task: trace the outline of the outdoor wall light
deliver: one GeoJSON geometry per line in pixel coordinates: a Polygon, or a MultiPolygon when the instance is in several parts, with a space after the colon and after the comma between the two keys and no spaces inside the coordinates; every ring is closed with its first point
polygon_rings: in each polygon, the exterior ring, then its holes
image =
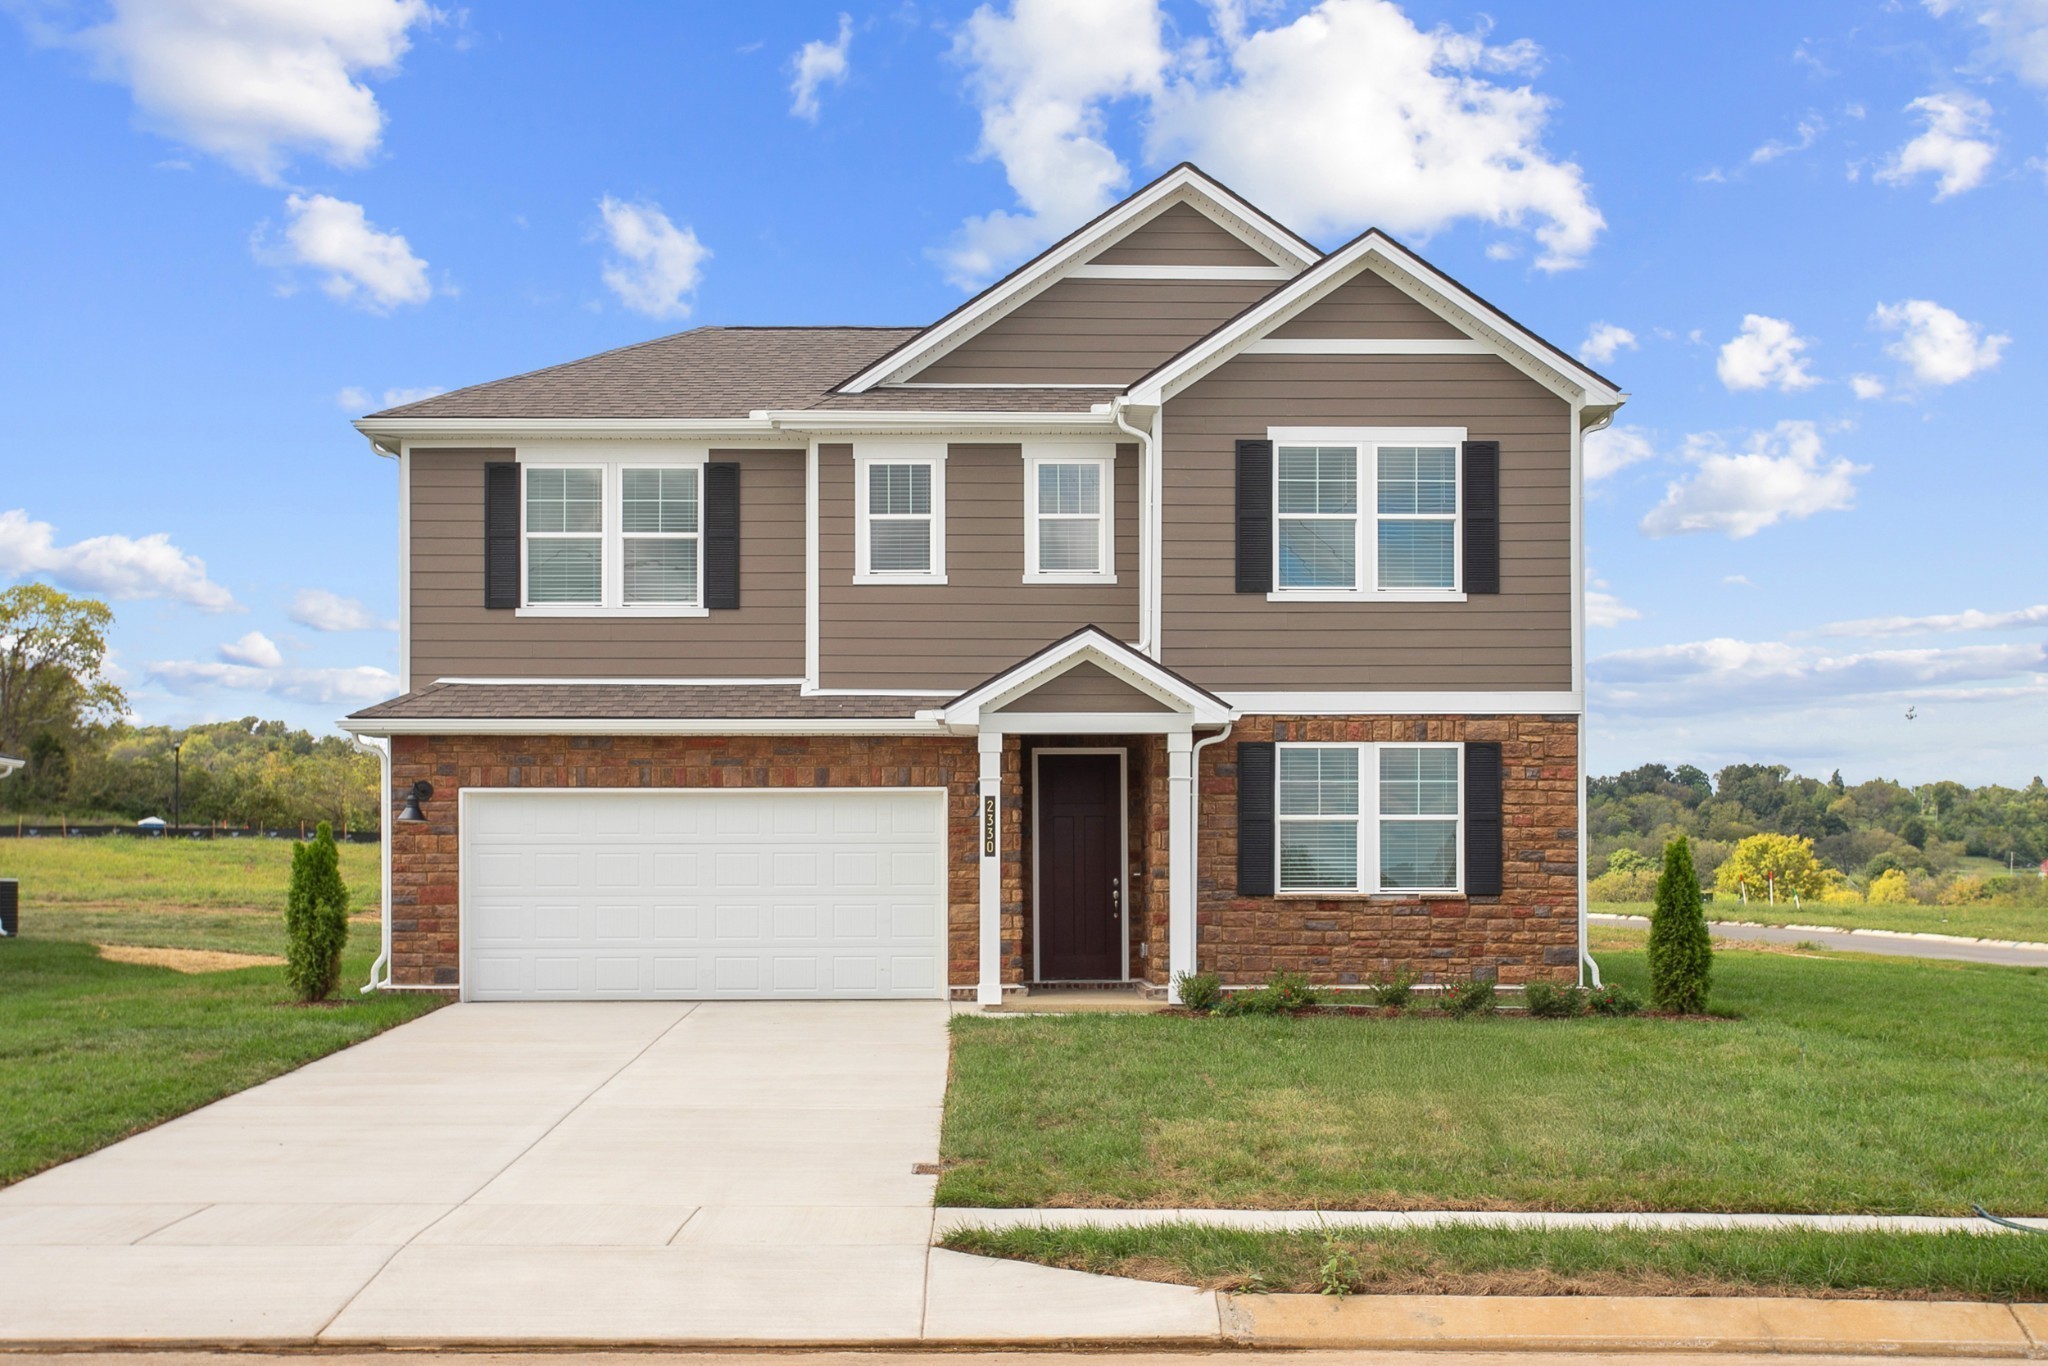
{"type": "Polygon", "coordinates": [[[435,793],[431,784],[424,780],[417,780],[411,787],[406,797],[403,809],[395,819],[397,823],[426,823],[426,819],[421,810],[422,801],[431,799],[435,793]]]}

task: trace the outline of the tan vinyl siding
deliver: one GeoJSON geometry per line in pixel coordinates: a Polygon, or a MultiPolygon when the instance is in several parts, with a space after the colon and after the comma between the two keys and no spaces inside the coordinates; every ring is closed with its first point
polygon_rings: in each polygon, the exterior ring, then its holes
{"type": "Polygon", "coordinates": [[[914,383],[1128,384],[1278,287],[1272,282],[1154,280],[1060,280],[910,378],[914,383]]]}
{"type": "Polygon", "coordinates": [[[1286,323],[1266,334],[1274,338],[1461,338],[1466,334],[1377,274],[1367,269],[1286,323]]]}
{"type": "Polygon", "coordinates": [[[966,690],[1079,627],[1095,624],[1123,641],[1136,639],[1138,598],[1136,447],[1118,446],[1113,481],[1116,584],[1024,584],[1024,463],[1019,445],[950,445],[946,464],[946,585],[857,585],[852,582],[855,554],[853,446],[820,446],[820,684],[830,688],[893,688],[966,690]]]}
{"type": "Polygon", "coordinates": [[[1571,687],[1570,409],[1564,402],[1498,358],[1477,356],[1244,356],[1230,362],[1168,403],[1164,416],[1163,662],[1213,690],[1562,690],[1571,687]],[[1501,442],[1501,594],[1473,596],[1463,603],[1285,603],[1234,591],[1234,441],[1263,438],[1271,426],[1466,426],[1470,439],[1501,442]]]}
{"type": "Polygon", "coordinates": [[[1153,697],[1117,678],[1094,663],[1083,662],[1018,698],[990,710],[994,713],[1160,713],[1172,710],[1153,697]]]}
{"type": "Polygon", "coordinates": [[[741,463],[741,608],[700,617],[642,619],[533,617],[483,608],[483,464],[515,458],[512,450],[414,448],[408,455],[411,484],[411,689],[444,677],[622,678],[798,678],[804,668],[804,454],[800,451],[713,451],[710,458],[741,463]]]}
{"type": "Polygon", "coordinates": [[[1170,207],[1093,257],[1088,264],[1197,265],[1269,265],[1273,262],[1192,206],[1181,202],[1170,207]]]}

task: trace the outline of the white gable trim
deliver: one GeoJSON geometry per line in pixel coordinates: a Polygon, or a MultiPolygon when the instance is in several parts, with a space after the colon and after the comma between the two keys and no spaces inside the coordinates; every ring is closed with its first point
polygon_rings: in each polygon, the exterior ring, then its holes
{"type": "MultiPolygon", "coordinates": [[[[1173,710],[1181,724],[1224,724],[1233,718],[1230,708],[1186,683],[1151,660],[1104,634],[1093,630],[1072,637],[958,697],[939,712],[942,720],[950,727],[979,728],[983,714],[1018,699],[1083,663],[1093,663],[1112,676],[1173,710]]],[[[1019,728],[1019,715],[992,716],[1006,731],[1019,728]]],[[[1061,714],[1076,722],[1087,713],[1061,714]]]]}
{"type": "Polygon", "coordinates": [[[1293,278],[1300,272],[1296,267],[1275,265],[1179,265],[1083,264],[1071,268],[1063,278],[1070,279],[1119,280],[1240,281],[1261,281],[1282,282],[1293,278]]]}
{"type": "Polygon", "coordinates": [[[1183,163],[988,289],[984,294],[882,358],[842,386],[844,392],[857,393],[910,377],[980,332],[1173,204],[1189,203],[1292,276],[1314,264],[1318,257],[1276,222],[1192,166],[1183,163]]]}
{"type": "Polygon", "coordinates": [[[1369,269],[1462,330],[1480,339],[1486,348],[1572,404],[1611,411],[1629,397],[1585,367],[1551,350],[1544,342],[1375,229],[1331,255],[1234,320],[1133,384],[1127,402],[1138,407],[1160,405],[1369,269]]]}

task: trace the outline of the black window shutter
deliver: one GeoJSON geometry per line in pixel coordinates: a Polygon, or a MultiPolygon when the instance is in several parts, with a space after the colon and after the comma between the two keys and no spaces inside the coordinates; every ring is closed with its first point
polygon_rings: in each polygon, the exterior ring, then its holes
{"type": "Polygon", "coordinates": [[[1500,896],[1503,888],[1503,771],[1502,746],[1498,743],[1467,743],[1464,747],[1465,795],[1465,891],[1470,896],[1500,896]]]}
{"type": "Polygon", "coordinates": [[[731,610],[740,607],[740,465],[735,462],[714,462],[704,466],[704,607],[714,610],[731,610]]]}
{"type": "Polygon", "coordinates": [[[1237,893],[1241,896],[1270,896],[1276,892],[1275,860],[1276,746],[1271,742],[1240,742],[1237,747],[1237,774],[1238,848],[1237,893]]]}
{"type": "Polygon", "coordinates": [[[1266,593],[1272,591],[1273,510],[1272,505],[1272,478],[1273,442],[1261,440],[1238,440],[1236,446],[1236,591],[1240,593],[1266,593]]]}
{"type": "Polygon", "coordinates": [[[520,513],[521,481],[517,462],[487,462],[484,467],[484,606],[489,609],[517,609],[521,600],[520,513]]]}
{"type": "Polygon", "coordinates": [[[1492,441],[1469,441],[1463,444],[1463,590],[1469,594],[1498,594],[1500,590],[1500,444],[1492,441]]]}

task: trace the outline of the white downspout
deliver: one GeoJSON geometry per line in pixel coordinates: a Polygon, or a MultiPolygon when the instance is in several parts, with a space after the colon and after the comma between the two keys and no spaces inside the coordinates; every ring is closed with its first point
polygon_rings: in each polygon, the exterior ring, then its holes
{"type": "Polygon", "coordinates": [[[1192,765],[1194,789],[1190,826],[1190,841],[1193,847],[1195,871],[1195,885],[1192,890],[1194,901],[1194,911],[1191,928],[1196,932],[1197,942],[1190,945],[1189,962],[1199,972],[1198,952],[1200,840],[1201,790],[1200,780],[1202,752],[1205,748],[1228,738],[1234,728],[1234,718],[1217,734],[1195,742],[1192,748],[1192,765]]]}
{"type": "Polygon", "coordinates": [[[1598,431],[1613,422],[1612,409],[1589,427],[1582,429],[1578,420],[1579,409],[1575,406],[1571,450],[1574,490],[1572,515],[1575,551],[1573,620],[1574,682],[1581,699],[1577,727],[1577,772],[1578,942],[1580,986],[1604,987],[1601,971],[1588,946],[1588,859],[1587,738],[1586,734],[1588,689],[1585,668],[1584,615],[1584,547],[1581,515],[1583,478],[1582,461],[1583,438],[1586,431],[1598,431]]]}
{"type": "Polygon", "coordinates": [[[1131,426],[1126,419],[1123,398],[1119,396],[1111,400],[1111,416],[1116,427],[1137,442],[1140,450],[1139,477],[1140,561],[1139,588],[1139,639],[1134,646],[1140,653],[1156,659],[1156,625],[1149,586],[1152,580],[1153,560],[1157,550],[1153,529],[1154,515],[1154,478],[1158,452],[1152,433],[1131,426]]]}
{"type": "Polygon", "coordinates": [[[381,950],[370,971],[370,979],[359,991],[366,995],[379,987],[389,985],[388,967],[392,949],[391,893],[392,889],[392,741],[388,738],[360,737],[358,742],[373,748],[379,756],[381,787],[380,815],[381,905],[381,950]],[[379,981],[379,971],[384,970],[384,982],[379,981]]]}

